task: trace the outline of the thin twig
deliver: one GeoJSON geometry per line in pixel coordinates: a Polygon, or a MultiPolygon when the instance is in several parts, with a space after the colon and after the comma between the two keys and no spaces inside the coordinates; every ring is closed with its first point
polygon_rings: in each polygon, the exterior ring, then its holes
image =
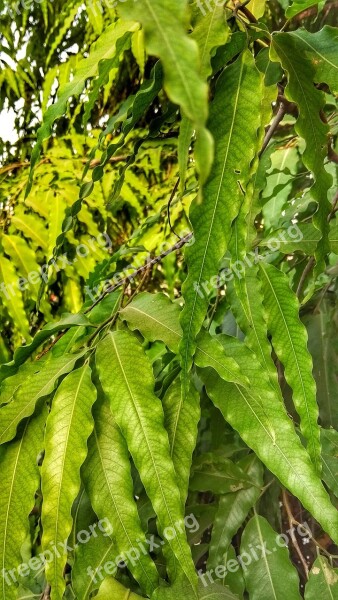
{"type": "Polygon", "coordinates": [[[50,600],[51,585],[47,585],[44,591],[41,596],[41,600],[50,600]]]}
{"type": "Polygon", "coordinates": [[[309,568],[307,563],[299,547],[298,542],[294,533],[293,526],[298,524],[293,515],[290,507],[288,498],[286,490],[283,490],[282,495],[283,499],[283,503],[287,516],[289,524],[289,529],[293,545],[299,557],[301,563],[303,567],[306,580],[308,579],[309,573],[309,568]]]}
{"type": "Polygon", "coordinates": [[[261,156],[267,147],[275,132],[279,125],[283,119],[286,113],[286,109],[284,104],[280,103],[279,109],[266,134],[263,143],[262,148],[259,154],[259,158],[261,156]]]}
{"type": "Polygon", "coordinates": [[[167,207],[167,213],[169,226],[171,230],[178,239],[180,239],[180,237],[176,232],[173,227],[171,223],[170,209],[176,193],[179,186],[180,181],[180,177],[178,177],[178,178],[170,196],[167,207]]]}
{"type": "Polygon", "coordinates": [[[115,284],[106,289],[91,306],[84,311],[84,315],[88,313],[108,295],[123,285],[136,277],[141,274],[149,268],[159,263],[167,256],[173,252],[178,250],[191,240],[193,234],[189,233],[170,248],[166,251],[155,257],[142,266],[137,269],[127,276],[115,284]]]}

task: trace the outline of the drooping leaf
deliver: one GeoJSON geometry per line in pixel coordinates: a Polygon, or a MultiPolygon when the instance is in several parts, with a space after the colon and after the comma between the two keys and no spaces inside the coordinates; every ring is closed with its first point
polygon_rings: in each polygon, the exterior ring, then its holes
{"type": "Polygon", "coordinates": [[[231,233],[231,224],[238,212],[249,177],[249,165],[254,156],[259,120],[260,93],[261,77],[254,64],[251,55],[244,52],[237,61],[227,68],[219,78],[214,101],[211,106],[210,117],[210,129],[215,139],[215,158],[210,176],[203,190],[203,202],[195,205],[191,213],[191,219],[194,231],[195,241],[185,252],[188,265],[188,276],[183,286],[183,295],[185,299],[185,306],[181,316],[181,323],[184,335],[181,350],[184,387],[188,385],[186,378],[191,367],[195,346],[195,339],[201,328],[205,317],[208,303],[201,289],[201,285],[217,275],[220,259],[224,256],[231,233]],[[250,105],[250,117],[247,112],[250,105]]]}
{"type": "Polygon", "coordinates": [[[36,368],[22,384],[15,393],[12,401],[5,405],[0,410],[0,443],[4,443],[12,439],[15,435],[20,422],[33,414],[37,401],[41,398],[48,395],[53,391],[58,380],[61,376],[70,372],[73,368],[78,359],[84,355],[85,351],[73,355],[69,354],[58,358],[51,358],[40,365],[37,361],[36,368]]]}
{"type": "Polygon", "coordinates": [[[169,387],[163,399],[164,423],[169,438],[170,452],[177,476],[182,502],[185,506],[188,490],[189,476],[192,460],[192,455],[196,445],[198,424],[200,417],[199,393],[192,386],[183,404],[181,380],[177,377],[169,387]]]}
{"type": "Polygon", "coordinates": [[[185,534],[179,526],[183,518],[181,498],[173,463],[170,454],[168,435],[164,427],[164,418],[163,409],[159,400],[154,393],[154,382],[151,364],[134,335],[124,331],[114,331],[101,340],[96,351],[97,366],[101,384],[110,401],[112,413],[125,439],[148,496],[157,514],[160,533],[175,557],[181,563],[181,568],[193,585],[196,581],[194,568],[185,534]],[[142,382],[141,386],[137,374],[142,372],[142,382]],[[166,538],[166,528],[170,528],[171,535],[166,538]]]}
{"type": "Polygon", "coordinates": [[[324,160],[327,154],[329,126],[321,119],[321,112],[325,104],[325,94],[314,86],[315,72],[313,64],[302,50],[297,38],[287,33],[279,33],[273,36],[273,47],[288,75],[288,84],[285,90],[286,97],[297,104],[299,111],[299,116],[295,125],[296,133],[305,140],[306,146],[302,158],[305,167],[313,173],[314,183],[310,189],[313,199],[318,203],[318,209],[313,218],[314,225],[321,232],[321,238],[315,253],[317,264],[316,269],[318,273],[322,270],[326,256],[330,251],[328,238],[329,230],[328,218],[331,208],[328,198],[328,191],[333,180],[324,167],[324,160]]]}
{"type": "Polygon", "coordinates": [[[124,556],[130,570],[135,578],[146,591],[150,593],[158,586],[158,577],[155,566],[148,554],[139,548],[147,548],[144,531],[141,526],[136,503],[134,499],[133,484],[127,446],[109,408],[108,402],[100,397],[94,408],[95,427],[89,442],[89,450],[87,459],[82,469],[84,482],[93,506],[100,519],[108,519],[113,529],[112,535],[118,554],[124,556]]]}
{"type": "Polygon", "coordinates": [[[292,600],[301,600],[299,589],[299,580],[297,572],[290,559],[284,540],[278,539],[278,535],[272,528],[266,519],[256,514],[248,523],[243,533],[240,550],[242,560],[245,565],[244,573],[246,588],[250,595],[251,600],[282,600],[286,597],[292,600]]]}
{"type": "Polygon", "coordinates": [[[320,433],[318,423],[319,412],[316,397],[316,387],[312,372],[313,366],[312,359],[307,347],[308,338],[306,330],[299,318],[299,303],[289,284],[287,277],[272,265],[261,263],[260,270],[264,295],[264,303],[267,315],[268,328],[272,338],[272,343],[276,353],[284,367],[285,378],[293,391],[293,400],[297,411],[300,417],[300,426],[307,443],[307,448],[319,475],[321,471],[320,446],[320,433]]]}
{"type": "MultiPolygon", "coordinates": [[[[69,535],[72,528],[71,508],[80,490],[80,469],[87,455],[87,441],[93,429],[93,421],[91,410],[96,398],[96,390],[91,380],[91,369],[86,364],[68,375],[61,384],[53,400],[52,409],[47,421],[46,432],[45,455],[42,467],[42,491],[44,500],[42,510],[42,519],[43,533],[42,542],[44,551],[50,550],[49,546],[58,547],[69,535]]],[[[61,600],[65,589],[65,583],[63,572],[67,558],[64,551],[58,553],[54,552],[52,561],[47,562],[46,569],[46,577],[52,588],[51,595],[52,600],[61,600]]]]}
{"type": "Polygon", "coordinates": [[[40,483],[40,477],[38,465],[38,456],[43,448],[44,421],[46,416],[46,411],[41,404],[35,415],[25,423],[21,429],[17,439],[8,444],[0,446],[0,465],[2,476],[2,482],[0,496],[0,515],[1,519],[0,542],[0,562],[1,576],[0,581],[1,597],[5,600],[15,600],[17,596],[17,587],[8,571],[14,569],[14,579],[18,580],[18,574],[16,570],[23,561],[19,550],[29,534],[29,515],[34,507],[34,497],[40,483]]]}
{"type": "Polygon", "coordinates": [[[226,421],[237,431],[248,446],[252,448],[257,455],[269,469],[308,509],[330,534],[334,538],[338,537],[338,513],[332,505],[311,461],[307,452],[302,445],[288,416],[283,405],[269,389],[260,366],[258,366],[253,356],[249,358],[246,346],[234,338],[223,338],[225,351],[236,359],[242,370],[254,384],[252,391],[216,378],[211,370],[209,377],[201,370],[201,375],[206,385],[208,394],[216,405],[221,411],[226,421]]]}
{"type": "Polygon", "coordinates": [[[329,296],[323,299],[315,310],[305,314],[302,319],[307,328],[309,339],[309,347],[313,360],[313,371],[316,382],[317,390],[317,400],[321,425],[326,428],[332,427],[337,430],[338,426],[337,380],[338,374],[338,333],[337,310],[333,299],[329,296]]]}
{"type": "Polygon", "coordinates": [[[187,3],[179,0],[169,0],[164,4],[159,0],[138,0],[137,4],[133,0],[129,0],[124,4],[119,5],[119,12],[125,19],[134,19],[142,23],[145,35],[145,45],[148,53],[160,58],[163,65],[165,75],[164,88],[170,99],[181,107],[182,113],[191,121],[198,134],[203,140],[203,146],[197,156],[197,161],[200,166],[200,173],[203,180],[207,178],[206,164],[210,165],[210,161],[205,161],[205,155],[210,154],[212,147],[212,140],[205,127],[208,113],[207,92],[207,86],[200,75],[200,59],[197,44],[185,31],[187,3]]]}

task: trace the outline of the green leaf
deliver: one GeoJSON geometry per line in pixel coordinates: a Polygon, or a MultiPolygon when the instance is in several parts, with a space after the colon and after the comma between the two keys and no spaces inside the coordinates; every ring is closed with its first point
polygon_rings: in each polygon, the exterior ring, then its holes
{"type": "Polygon", "coordinates": [[[145,600],[144,598],[138,595],[133,593],[130,589],[125,588],[121,583],[111,577],[107,577],[103,582],[100,588],[98,595],[96,596],[97,600],[145,600]]]}
{"type": "Polygon", "coordinates": [[[72,571],[72,587],[76,597],[82,600],[89,600],[90,593],[99,588],[101,578],[105,576],[102,573],[105,567],[111,568],[111,562],[115,563],[115,559],[118,553],[114,542],[105,534],[96,528],[88,543],[79,545],[76,551],[75,562],[72,571]]]}
{"type": "Polygon", "coordinates": [[[239,529],[248,515],[249,511],[255,505],[259,498],[261,493],[260,488],[263,484],[263,471],[261,462],[252,454],[241,459],[238,464],[248,476],[254,479],[256,486],[252,486],[229,494],[222,495],[219,501],[218,509],[214,521],[209,549],[208,569],[215,568],[219,565],[224,563],[224,558],[232,539],[239,529]]]}
{"type": "Polygon", "coordinates": [[[11,261],[2,255],[0,265],[0,283],[2,295],[1,303],[5,305],[9,314],[13,320],[15,325],[23,337],[28,341],[31,339],[28,320],[24,308],[22,294],[18,286],[19,278],[11,261]]]}
{"type": "Polygon", "coordinates": [[[113,57],[117,50],[117,45],[119,41],[129,35],[131,31],[135,30],[135,25],[127,22],[117,22],[109,26],[106,30],[93,45],[89,56],[80,62],[71,82],[67,83],[59,93],[57,102],[48,108],[42,125],[38,131],[37,137],[37,141],[32,151],[30,176],[26,192],[27,196],[32,186],[34,168],[38,162],[43,142],[51,136],[53,123],[65,113],[68,100],[73,96],[77,96],[82,93],[87,80],[97,75],[99,71],[101,61],[109,59],[113,57]]]}
{"type": "Polygon", "coordinates": [[[323,470],[323,479],[328,487],[335,495],[338,499],[338,432],[333,429],[322,429],[321,432],[322,454],[323,470]]]}
{"type": "Polygon", "coordinates": [[[272,343],[276,353],[284,367],[284,372],[286,380],[293,391],[293,399],[295,407],[300,417],[300,426],[307,443],[307,449],[318,473],[321,473],[321,461],[320,432],[318,422],[319,412],[316,397],[316,387],[312,372],[313,366],[312,359],[307,347],[308,338],[306,329],[299,318],[299,301],[289,285],[287,276],[272,265],[260,263],[260,270],[264,295],[264,304],[266,309],[268,324],[268,330],[272,337],[272,343]]]}
{"type": "Polygon", "coordinates": [[[299,116],[295,125],[296,132],[305,140],[306,146],[302,158],[305,167],[313,173],[314,183],[311,188],[311,195],[318,205],[318,209],[313,218],[314,225],[320,231],[321,239],[317,247],[315,254],[317,264],[316,268],[317,274],[323,269],[325,258],[330,253],[330,247],[328,239],[329,230],[328,215],[330,214],[331,206],[328,200],[328,192],[333,180],[324,167],[324,160],[327,155],[329,127],[321,118],[321,112],[325,105],[325,95],[312,84],[315,78],[315,70],[312,62],[305,56],[303,50],[296,37],[287,33],[278,33],[273,36],[273,48],[281,61],[283,68],[288,72],[288,84],[285,90],[286,97],[297,104],[299,111],[299,116]]]}
{"type": "Polygon", "coordinates": [[[285,13],[287,18],[290,19],[297,14],[307,10],[308,9],[319,4],[321,4],[321,0],[294,0],[292,4],[287,9],[285,13]]]}
{"type": "Polygon", "coordinates": [[[213,370],[208,376],[203,370],[201,374],[209,396],[221,411],[225,419],[240,435],[245,442],[257,455],[272,473],[292,492],[323,526],[332,537],[338,539],[338,513],[332,505],[311,461],[307,452],[302,445],[296,433],[292,422],[288,416],[283,405],[273,393],[261,367],[245,345],[234,338],[222,337],[225,351],[235,358],[253,385],[252,391],[233,384],[225,382],[215,377],[213,370]]]}
{"type": "Polygon", "coordinates": [[[176,378],[169,387],[163,399],[164,423],[169,439],[170,451],[177,477],[183,506],[184,506],[187,498],[189,481],[189,476],[192,460],[192,456],[196,445],[198,425],[200,418],[200,411],[199,394],[192,386],[184,402],[182,396],[182,389],[180,378],[176,378]]]}
{"type": "Polygon", "coordinates": [[[192,468],[192,472],[189,487],[192,491],[202,491],[200,492],[210,491],[216,494],[229,494],[234,493],[244,489],[252,487],[254,483],[248,475],[243,471],[239,465],[228,459],[213,453],[207,453],[199,456],[194,462],[192,468]]]}
{"type": "Polygon", "coordinates": [[[72,315],[74,314],[65,315],[63,318],[56,322],[51,322],[38,332],[30,344],[17,349],[14,355],[14,364],[18,366],[24,363],[33,353],[41,345],[54,334],[72,327],[93,326],[83,314],[79,313],[72,315]]]}
{"type": "MultiPolygon", "coordinates": [[[[162,294],[153,295],[148,293],[141,293],[126,308],[121,311],[121,316],[127,320],[132,329],[139,329],[144,337],[150,341],[161,340],[174,352],[178,354],[179,344],[182,339],[182,331],[179,322],[180,309],[178,305],[172,303],[167,297],[162,294]]],[[[196,364],[201,367],[213,367],[221,377],[228,381],[246,384],[247,380],[242,374],[238,365],[230,356],[226,356],[221,345],[217,339],[212,337],[205,331],[201,331],[198,337],[195,359],[196,364]]]]}
{"type": "Polygon", "coordinates": [[[34,507],[35,495],[40,483],[40,476],[37,464],[39,454],[43,448],[44,423],[46,415],[44,408],[40,406],[36,414],[24,424],[17,439],[9,444],[1,446],[0,453],[0,465],[2,476],[0,499],[0,516],[1,520],[0,539],[0,566],[1,576],[0,581],[1,597],[5,600],[17,600],[17,588],[8,572],[13,569],[15,579],[20,578],[16,570],[23,561],[20,549],[30,532],[29,515],[34,507]]]}
{"type": "Polygon", "coordinates": [[[290,559],[287,548],[283,539],[278,538],[278,534],[272,529],[267,520],[256,514],[249,522],[244,530],[241,542],[240,555],[244,565],[244,574],[247,590],[250,595],[250,600],[284,600],[286,597],[291,600],[301,600],[299,589],[299,580],[297,572],[290,559]]]}
{"type": "Polygon", "coordinates": [[[305,588],[305,600],[316,600],[325,596],[328,600],[337,600],[338,596],[338,569],[332,568],[327,559],[327,558],[319,554],[311,569],[308,581],[305,588]]]}
{"type": "Polygon", "coordinates": [[[331,427],[338,429],[337,377],[338,375],[338,323],[337,319],[338,315],[337,308],[334,301],[330,301],[330,297],[324,298],[315,308],[315,310],[305,314],[302,319],[307,328],[309,339],[309,347],[313,360],[313,371],[316,382],[317,390],[317,400],[319,408],[320,422],[323,427],[327,428],[331,427]]]}
{"type": "MultiPolygon", "coordinates": [[[[50,550],[50,546],[57,547],[70,535],[72,527],[71,509],[81,487],[80,469],[87,455],[87,441],[93,429],[93,421],[91,410],[96,398],[96,390],[91,380],[91,370],[87,364],[69,374],[62,382],[53,400],[52,409],[47,420],[45,448],[45,455],[42,467],[42,491],[43,495],[42,518],[43,534],[42,541],[43,551],[50,550]]],[[[63,572],[66,561],[66,553],[64,552],[53,553],[53,560],[46,563],[46,578],[52,589],[51,600],[61,600],[65,587],[63,572]]]]}
{"type": "Polygon", "coordinates": [[[154,381],[151,365],[140,344],[133,334],[123,331],[114,331],[99,342],[96,353],[97,367],[101,384],[110,401],[112,413],[127,443],[130,452],[150,500],[158,517],[159,531],[166,543],[170,548],[191,583],[196,581],[194,567],[185,535],[180,526],[183,519],[183,513],[180,492],[177,483],[173,462],[170,456],[168,435],[164,427],[164,416],[161,403],[154,393],[154,381]],[[142,372],[142,382],[137,376],[142,372]]]}
{"type": "MultiPolygon", "coordinates": [[[[125,19],[135,19],[141,23],[145,34],[145,45],[149,54],[159,57],[163,65],[165,75],[164,88],[169,98],[181,107],[183,115],[190,119],[194,127],[205,143],[206,154],[210,153],[211,140],[205,128],[208,112],[208,89],[200,74],[200,61],[197,43],[185,31],[187,2],[179,0],[167,0],[165,4],[160,0],[137,0],[139,1],[129,0],[124,4],[119,5],[119,12],[125,19]]],[[[203,151],[197,158],[203,180],[207,177],[208,173],[203,166],[203,151]]]]}
{"type": "Polygon", "coordinates": [[[135,578],[149,594],[158,586],[158,577],[155,565],[147,553],[141,552],[140,548],[147,548],[145,537],[140,521],[134,496],[131,468],[126,443],[114,419],[108,403],[104,398],[100,397],[94,408],[95,427],[89,442],[88,456],[82,470],[83,477],[87,491],[94,509],[100,519],[108,519],[113,529],[113,537],[118,553],[124,556],[130,570],[135,578]],[[137,550],[139,556],[135,555],[137,550]]]}
{"type": "Polygon", "coordinates": [[[37,401],[41,398],[47,396],[53,391],[58,380],[61,376],[71,371],[78,359],[84,355],[85,351],[72,355],[67,355],[57,358],[51,358],[46,361],[36,363],[36,369],[26,379],[14,394],[13,400],[0,409],[0,444],[11,440],[16,434],[17,428],[20,422],[33,414],[37,401]]]}
{"type": "Polygon", "coordinates": [[[217,275],[220,261],[225,253],[231,233],[231,224],[238,212],[243,199],[243,191],[248,183],[250,162],[254,157],[259,124],[260,90],[262,79],[254,64],[252,56],[245,52],[238,60],[225,70],[218,80],[215,97],[210,110],[210,129],[216,143],[214,164],[209,178],[203,190],[203,202],[195,204],[191,212],[191,220],[194,230],[195,242],[185,251],[188,265],[188,276],[183,286],[183,295],[185,299],[185,306],[181,316],[181,323],[184,335],[181,349],[184,384],[187,388],[186,376],[191,367],[195,346],[195,339],[201,328],[205,317],[208,303],[201,290],[201,285],[217,275]]]}
{"type": "Polygon", "coordinates": [[[338,38],[338,34],[336,28],[325,25],[319,32],[311,33],[302,28],[292,32],[291,35],[297,39],[300,47],[305,54],[311,61],[315,69],[315,73],[314,80],[318,83],[326,83],[334,94],[338,94],[338,61],[336,49],[338,38]]]}

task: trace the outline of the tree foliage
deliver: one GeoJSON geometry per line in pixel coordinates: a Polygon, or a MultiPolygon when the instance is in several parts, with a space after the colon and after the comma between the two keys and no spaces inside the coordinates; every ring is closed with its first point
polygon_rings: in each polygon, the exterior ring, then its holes
{"type": "Polygon", "coordinates": [[[51,600],[130,599],[290,600],[337,597],[338,498],[337,297],[337,127],[338,53],[333,4],[303,1],[198,2],[175,0],[128,0],[111,7],[109,2],[42,2],[3,2],[0,7],[0,107],[3,115],[15,113],[16,141],[1,141],[0,342],[0,462],[3,475],[0,494],[1,597],[5,600],[42,598],[51,600]],[[302,541],[310,544],[306,555],[302,541]]]}

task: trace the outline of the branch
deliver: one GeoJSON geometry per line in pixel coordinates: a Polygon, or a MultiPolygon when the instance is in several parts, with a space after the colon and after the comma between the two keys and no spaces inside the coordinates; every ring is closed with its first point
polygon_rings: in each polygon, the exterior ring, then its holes
{"type": "Polygon", "coordinates": [[[103,293],[99,297],[91,306],[84,311],[84,314],[87,314],[109,294],[113,292],[117,289],[126,284],[131,280],[138,276],[162,261],[165,257],[174,252],[178,250],[191,240],[193,235],[192,233],[189,233],[170,248],[166,251],[148,261],[142,266],[135,270],[130,274],[115,284],[111,286],[103,293]]]}
{"type": "Polygon", "coordinates": [[[285,105],[281,101],[278,111],[265,136],[263,143],[262,148],[259,154],[259,158],[261,156],[267,147],[274,134],[280,123],[283,119],[286,113],[286,109],[285,105]]]}
{"type": "MultiPolygon", "coordinates": [[[[0,175],[22,168],[26,168],[30,167],[30,162],[27,161],[23,162],[18,162],[10,164],[5,166],[0,169],[0,175]]],[[[115,164],[115,163],[127,161],[130,156],[122,155],[120,156],[114,156],[110,158],[108,162],[111,164],[115,164]]],[[[99,159],[94,159],[90,161],[89,169],[92,169],[99,165],[102,161],[99,159]]],[[[39,162],[38,166],[47,163],[51,163],[50,158],[46,157],[39,162]]],[[[86,164],[89,160],[85,159],[81,159],[82,164],[86,164]]]]}

